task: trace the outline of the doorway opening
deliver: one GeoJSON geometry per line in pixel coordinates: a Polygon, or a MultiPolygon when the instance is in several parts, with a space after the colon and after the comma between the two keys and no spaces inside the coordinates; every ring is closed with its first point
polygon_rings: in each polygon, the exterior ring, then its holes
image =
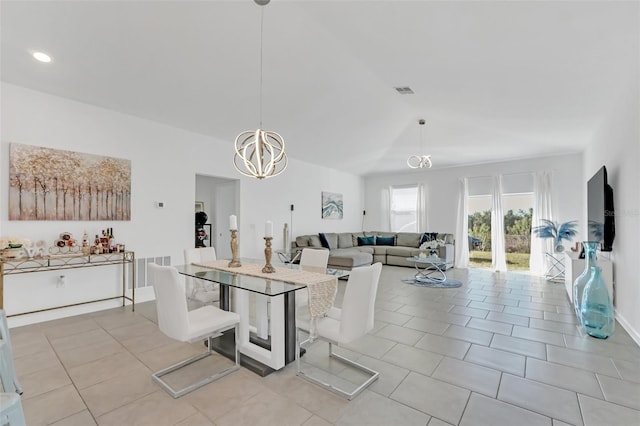
{"type": "Polygon", "coordinates": [[[231,179],[205,175],[197,174],[196,179],[195,204],[196,215],[195,232],[195,246],[199,243],[216,248],[217,258],[231,258],[229,223],[229,215],[237,215],[239,220],[239,201],[240,181],[236,179],[231,179]],[[206,221],[202,223],[204,216],[202,214],[198,220],[198,210],[205,213],[206,221]],[[207,235],[202,235],[203,231],[207,235]]]}

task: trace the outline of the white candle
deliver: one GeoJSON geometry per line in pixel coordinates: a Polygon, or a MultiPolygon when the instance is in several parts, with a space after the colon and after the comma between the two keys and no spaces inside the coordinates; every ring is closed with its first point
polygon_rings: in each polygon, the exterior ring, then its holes
{"type": "Polygon", "coordinates": [[[273,236],[273,222],[271,221],[266,221],[265,226],[265,237],[268,238],[272,238],[273,236]]]}
{"type": "Polygon", "coordinates": [[[235,215],[231,215],[229,219],[230,219],[230,230],[236,230],[238,229],[237,224],[237,216],[235,215]]]}

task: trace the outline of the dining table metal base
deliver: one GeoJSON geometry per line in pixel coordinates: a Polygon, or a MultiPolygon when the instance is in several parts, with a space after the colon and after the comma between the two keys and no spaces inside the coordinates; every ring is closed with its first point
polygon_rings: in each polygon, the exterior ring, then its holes
{"type": "MultiPolygon", "coordinates": [[[[285,365],[295,360],[296,339],[295,306],[295,292],[290,292],[283,295],[284,311],[284,359],[285,365]]],[[[214,339],[212,349],[230,359],[235,359],[235,345],[233,333],[226,333],[219,337],[214,339]]],[[[277,370],[259,361],[254,358],[244,354],[240,350],[240,365],[263,377],[277,370]]],[[[230,288],[225,285],[220,285],[220,308],[224,310],[230,310],[230,288]]],[[[267,350],[271,350],[271,338],[264,339],[252,334],[249,338],[251,344],[261,347],[267,350]]],[[[301,357],[307,351],[303,348],[301,348],[301,357]]]]}

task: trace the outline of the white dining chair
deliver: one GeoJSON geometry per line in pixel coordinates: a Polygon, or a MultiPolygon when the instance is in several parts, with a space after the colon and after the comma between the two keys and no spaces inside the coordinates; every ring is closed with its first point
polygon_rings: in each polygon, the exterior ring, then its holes
{"type": "Polygon", "coordinates": [[[355,397],[378,378],[379,373],[361,364],[333,352],[333,345],[343,345],[354,341],[372,330],[374,326],[374,307],[382,265],[381,263],[376,263],[370,266],[356,268],[352,270],[348,280],[341,308],[332,307],[325,317],[316,318],[313,338],[310,337],[300,342],[300,334],[304,332],[309,333],[311,323],[303,320],[297,321],[296,340],[296,360],[297,376],[309,381],[350,400],[355,397]],[[312,343],[317,339],[327,341],[329,345],[329,356],[369,375],[368,379],[354,390],[350,392],[316,377],[310,375],[301,370],[300,350],[303,345],[312,343]]]}
{"type": "Polygon", "coordinates": [[[16,375],[13,359],[13,355],[11,341],[5,311],[0,309],[0,380],[2,384],[3,392],[0,392],[0,425],[19,426],[24,426],[26,423],[21,403],[21,396],[23,392],[16,375]]]}
{"type": "MultiPolygon", "coordinates": [[[[197,306],[211,304],[219,301],[219,285],[211,282],[187,276],[185,278],[187,299],[197,302],[197,306]]],[[[189,264],[212,261],[217,259],[214,247],[204,247],[202,248],[189,248],[184,250],[184,260],[185,264],[189,264]]]]}
{"type": "MultiPolygon", "coordinates": [[[[304,248],[302,251],[299,264],[301,269],[306,269],[310,271],[325,273],[328,264],[329,250],[323,249],[318,249],[304,248]]],[[[308,305],[308,289],[303,289],[296,292],[296,309],[303,307],[308,305]]]]}
{"type": "Polygon", "coordinates": [[[202,354],[185,360],[152,374],[153,380],[172,396],[176,398],[221,378],[239,368],[239,359],[238,346],[239,338],[238,329],[240,318],[237,313],[225,311],[210,305],[205,306],[189,311],[187,305],[184,286],[180,280],[177,271],[174,267],[149,264],[148,270],[156,298],[156,306],[159,329],[169,337],[182,342],[194,342],[207,339],[208,350],[202,354]],[[174,389],[165,381],[161,377],[213,354],[212,349],[212,339],[231,329],[235,330],[235,365],[207,377],[193,384],[178,390],[174,389]]]}

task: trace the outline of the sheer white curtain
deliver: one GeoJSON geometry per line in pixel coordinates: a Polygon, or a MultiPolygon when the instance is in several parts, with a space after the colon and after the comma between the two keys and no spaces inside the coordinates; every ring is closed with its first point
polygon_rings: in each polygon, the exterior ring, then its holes
{"type": "Polygon", "coordinates": [[[391,227],[391,217],[390,213],[391,205],[391,186],[383,188],[381,192],[381,231],[390,231],[391,227]]]}
{"type": "MultiPolygon", "coordinates": [[[[552,214],[551,191],[551,176],[550,172],[545,171],[536,173],[534,181],[534,199],[532,219],[532,228],[542,225],[541,219],[553,220],[552,214]]],[[[553,243],[552,239],[542,239],[535,236],[532,231],[531,239],[530,273],[538,275],[542,275],[546,272],[545,260],[544,256],[546,252],[553,252],[553,243]]]]}
{"type": "Polygon", "coordinates": [[[469,263],[468,225],[468,178],[459,179],[459,192],[456,228],[455,237],[455,259],[454,266],[457,268],[467,268],[469,263]]]}
{"type": "Polygon", "coordinates": [[[425,184],[419,184],[417,187],[417,209],[416,213],[417,225],[417,232],[426,232],[430,231],[428,221],[428,213],[426,208],[427,204],[427,190],[425,184]]]}
{"type": "Polygon", "coordinates": [[[492,241],[491,245],[492,249],[492,269],[496,271],[506,271],[505,239],[504,224],[504,214],[502,204],[502,175],[493,176],[492,210],[491,213],[491,225],[492,241]]]}

